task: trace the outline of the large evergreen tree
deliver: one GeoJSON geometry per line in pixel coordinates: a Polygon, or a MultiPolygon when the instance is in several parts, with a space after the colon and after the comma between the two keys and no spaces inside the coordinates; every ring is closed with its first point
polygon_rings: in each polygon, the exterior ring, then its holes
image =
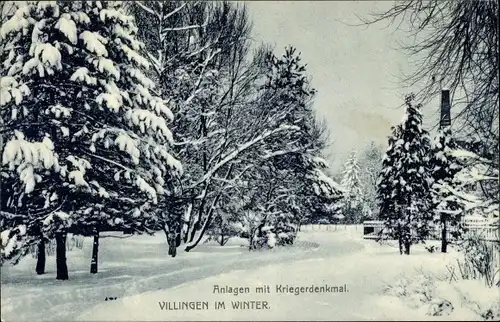
{"type": "Polygon", "coordinates": [[[461,162],[451,153],[459,147],[452,136],[450,127],[444,127],[439,130],[434,140],[430,163],[431,175],[434,183],[432,187],[432,204],[435,217],[434,222],[441,227],[441,252],[447,252],[448,238],[448,231],[455,238],[459,237],[463,231],[461,223],[461,219],[464,213],[464,209],[455,196],[451,193],[449,188],[455,186],[455,175],[462,169],[461,162]]]}
{"type": "Polygon", "coordinates": [[[405,99],[406,109],[405,118],[401,124],[393,128],[392,137],[389,138],[389,146],[383,160],[383,168],[378,181],[378,195],[381,207],[380,216],[385,222],[384,234],[389,237],[396,238],[399,243],[400,252],[410,254],[410,248],[412,244],[423,240],[428,236],[430,224],[432,223],[432,215],[430,207],[430,186],[432,182],[429,173],[428,165],[430,152],[430,141],[427,133],[422,127],[422,115],[420,111],[421,106],[413,104],[414,96],[409,94],[405,99]]]}

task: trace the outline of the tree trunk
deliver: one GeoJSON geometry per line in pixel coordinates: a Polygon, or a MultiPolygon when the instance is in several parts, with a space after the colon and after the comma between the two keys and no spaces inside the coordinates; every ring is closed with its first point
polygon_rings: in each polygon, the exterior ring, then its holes
{"type": "MultiPolygon", "coordinates": [[[[193,227],[190,235],[188,238],[188,242],[191,243],[192,243],[196,235],[196,232],[199,230],[204,212],[206,202],[204,197],[201,202],[200,206],[198,210],[198,217],[196,221],[192,223],[193,227]]],[[[188,251],[190,250],[185,250],[188,251]]]]}
{"type": "Polygon", "coordinates": [[[169,253],[172,257],[176,257],[176,252],[177,248],[175,247],[174,240],[170,241],[172,242],[172,245],[169,245],[169,253]]]}
{"type": "MultiPolygon", "coordinates": [[[[206,202],[205,196],[202,200],[200,208],[198,220],[193,228],[192,233],[189,239],[189,243],[191,243],[191,245],[185,247],[184,251],[188,252],[192,249],[198,245],[206,231],[212,219],[214,210],[221,196],[220,192],[215,198],[208,212],[207,218],[202,226],[202,216],[204,212],[204,206],[206,202]],[[194,238],[198,230],[200,230],[200,233],[197,239],[194,242],[194,238]]],[[[233,168],[233,164],[231,164],[227,173],[224,179],[228,180],[232,172],[233,168]]],[[[205,189],[208,190],[208,186],[206,186],[205,189]]]]}
{"type": "MultiPolygon", "coordinates": [[[[188,219],[187,222],[184,218],[183,222],[183,226],[181,230],[182,236],[182,241],[185,243],[187,243],[190,236],[189,234],[191,219],[194,203],[195,202],[191,201],[190,204],[188,204],[186,212],[183,217],[186,218],[186,215],[188,219]],[[184,228],[184,225],[186,225],[186,228],[184,228]],[[188,215],[185,214],[188,213],[188,215]]],[[[180,244],[179,242],[179,244],[178,247],[180,244]]]]}
{"type": "Polygon", "coordinates": [[[255,247],[254,242],[256,234],[256,228],[252,229],[253,228],[249,227],[250,232],[249,233],[249,250],[253,250],[255,247]]]}
{"type": "Polygon", "coordinates": [[[61,280],[68,280],[68,270],[66,262],[66,238],[67,234],[62,232],[55,233],[56,243],[56,260],[57,274],[56,279],[61,280]]]}
{"type": "Polygon", "coordinates": [[[448,245],[447,236],[447,223],[445,219],[446,218],[442,218],[442,222],[441,239],[441,251],[442,253],[446,253],[447,251],[447,243],[448,245]]]}
{"type": "Polygon", "coordinates": [[[46,254],[45,251],[45,241],[42,237],[42,240],[38,243],[37,256],[36,272],[39,276],[45,273],[46,254]]]}
{"type": "MultiPolygon", "coordinates": [[[[214,207],[215,205],[218,201],[221,195],[220,193],[219,195],[217,195],[208,213],[207,218],[205,222],[201,228],[200,233],[198,237],[194,243],[186,247],[185,250],[187,252],[196,247],[201,240],[207,229],[213,216],[214,207]]],[[[194,239],[195,233],[194,229],[193,231],[193,237],[190,242],[194,239]]]]}
{"type": "Polygon", "coordinates": [[[397,227],[398,231],[398,242],[400,254],[401,256],[403,253],[403,249],[402,230],[400,223],[399,222],[397,227]]]}
{"type": "Polygon", "coordinates": [[[410,246],[411,246],[410,242],[406,241],[404,243],[404,253],[407,255],[411,254],[410,253],[410,246]]]}
{"type": "Polygon", "coordinates": [[[166,240],[168,251],[168,255],[173,255],[171,254],[171,250],[169,243],[169,236],[168,231],[165,227],[165,225],[162,230],[163,230],[165,234],[166,240]]]}
{"type": "Polygon", "coordinates": [[[180,230],[178,234],[176,234],[176,237],[175,242],[176,248],[180,246],[181,242],[181,234],[180,230]]]}
{"type": "Polygon", "coordinates": [[[98,273],[98,259],[99,239],[99,232],[97,228],[98,227],[94,228],[94,236],[92,254],[90,269],[90,274],[94,274],[98,273]]]}
{"type": "Polygon", "coordinates": [[[169,232],[166,227],[163,227],[163,230],[166,236],[167,243],[168,249],[168,255],[175,257],[176,255],[177,244],[180,244],[180,240],[174,236],[172,236],[169,232]]]}

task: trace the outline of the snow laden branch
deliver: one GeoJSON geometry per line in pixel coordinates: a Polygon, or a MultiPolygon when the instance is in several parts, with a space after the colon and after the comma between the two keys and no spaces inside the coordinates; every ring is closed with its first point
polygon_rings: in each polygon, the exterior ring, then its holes
{"type": "Polygon", "coordinates": [[[249,149],[260,142],[271,136],[281,132],[289,130],[298,129],[298,127],[286,125],[282,125],[274,130],[268,130],[251,140],[241,145],[236,149],[229,153],[225,154],[221,157],[221,161],[215,165],[199,180],[190,186],[191,189],[206,181],[209,181],[216,172],[221,168],[239,156],[243,152],[249,149]]]}
{"type": "Polygon", "coordinates": [[[194,98],[200,93],[200,89],[199,88],[202,81],[205,76],[205,71],[207,67],[212,61],[216,56],[216,55],[220,53],[220,49],[217,49],[209,54],[207,58],[205,60],[201,65],[201,71],[192,91],[191,95],[184,101],[183,106],[185,106],[189,105],[194,98]]]}
{"type": "Polygon", "coordinates": [[[461,165],[451,182],[439,182],[437,188],[448,192],[446,200],[456,202],[462,206],[465,211],[478,211],[484,215],[489,216],[498,217],[498,207],[499,203],[498,194],[499,171],[491,160],[479,156],[473,152],[461,149],[455,149],[448,152],[446,156],[449,158],[455,158],[456,162],[461,165]],[[485,186],[498,193],[487,194],[482,191],[478,191],[478,186],[482,188],[485,186]]]}
{"type": "MultiPolygon", "coordinates": [[[[178,52],[173,53],[168,49],[173,38],[177,38],[186,32],[206,27],[210,16],[204,12],[204,6],[200,6],[200,2],[188,2],[190,1],[168,3],[164,1],[152,1],[148,2],[134,1],[129,5],[134,6],[145,14],[147,20],[140,16],[136,17],[140,26],[144,22],[146,22],[147,28],[153,33],[148,35],[145,42],[148,47],[150,44],[153,49],[146,51],[146,56],[152,64],[154,70],[158,77],[165,76],[166,68],[184,53],[178,52]],[[206,16],[206,21],[202,24],[191,24],[192,20],[190,19],[190,15],[200,13],[206,16]],[[170,32],[178,33],[174,36],[170,32]],[[176,24],[181,24],[181,26],[176,26],[176,24]],[[170,7],[176,5],[173,9],[170,7]]],[[[193,51],[198,54],[209,48],[212,44],[208,44],[206,47],[193,51]]],[[[188,51],[187,56],[194,55],[188,51]]]]}
{"type": "Polygon", "coordinates": [[[161,15],[149,7],[144,3],[143,3],[140,1],[134,1],[134,4],[138,6],[141,9],[154,16],[160,20],[161,21],[163,20],[162,17],[163,19],[162,15],[161,15]]]}

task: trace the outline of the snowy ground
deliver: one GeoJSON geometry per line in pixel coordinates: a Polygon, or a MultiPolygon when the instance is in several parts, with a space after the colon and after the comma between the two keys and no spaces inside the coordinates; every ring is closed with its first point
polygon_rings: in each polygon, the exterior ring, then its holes
{"type": "MultiPolygon", "coordinates": [[[[400,256],[394,247],[377,245],[375,242],[361,239],[361,228],[350,227],[333,232],[302,232],[294,247],[258,252],[248,252],[240,240],[233,240],[224,247],[208,244],[200,246],[189,253],[181,253],[175,258],[167,257],[164,237],[139,236],[126,239],[102,239],[100,249],[100,273],[94,276],[88,273],[91,242],[86,239],[83,251],[73,251],[68,254],[70,281],[55,281],[55,259],[49,257],[46,276],[34,275],[34,259],[26,258],[17,267],[2,267],[2,317],[3,321],[84,320],[90,321],[143,320],[373,320],[377,319],[400,320],[417,320],[426,318],[424,308],[411,309],[399,298],[389,295],[381,295],[386,285],[395,283],[404,271],[409,278],[418,274],[418,270],[424,266],[434,274],[441,275],[447,272],[446,264],[454,261],[456,254],[430,254],[419,246],[411,256],[400,256]],[[348,293],[279,294],[274,291],[277,284],[300,286],[321,285],[347,285],[348,293]],[[162,302],[209,301],[209,310],[161,310],[158,303],[162,302]],[[233,310],[230,301],[267,301],[269,308],[256,310],[233,310]],[[250,287],[250,294],[213,294],[213,285],[221,285],[250,287]],[[270,285],[271,294],[255,294],[255,286],[270,285]],[[214,301],[225,302],[226,308],[215,310],[214,301]],[[116,301],[105,301],[105,297],[117,297],[116,301]]],[[[458,306],[452,315],[440,318],[458,320],[475,317],[458,306]]]]}

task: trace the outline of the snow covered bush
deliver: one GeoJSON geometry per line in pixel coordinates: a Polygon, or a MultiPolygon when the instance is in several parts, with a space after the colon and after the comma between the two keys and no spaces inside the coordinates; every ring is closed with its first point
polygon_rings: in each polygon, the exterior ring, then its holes
{"type": "Polygon", "coordinates": [[[404,274],[400,274],[395,283],[391,285],[386,285],[384,292],[385,294],[404,299],[408,305],[413,308],[417,308],[425,304],[429,304],[434,297],[435,286],[433,281],[437,278],[430,273],[426,273],[420,270],[417,275],[411,278],[404,274]]]}
{"type": "Polygon", "coordinates": [[[0,240],[2,256],[0,258],[0,264],[3,264],[7,260],[11,260],[16,263],[24,256],[27,251],[26,244],[26,225],[20,225],[12,229],[4,229],[3,226],[0,236],[0,240]]]}
{"type": "Polygon", "coordinates": [[[463,167],[456,173],[450,186],[445,187],[453,198],[464,209],[469,212],[478,212],[489,219],[494,220],[498,223],[499,217],[499,171],[498,164],[495,163],[495,156],[489,156],[489,158],[482,157],[478,155],[477,150],[481,150],[483,144],[466,140],[460,143],[461,148],[451,151],[451,155],[459,161],[463,167]]]}
{"type": "Polygon", "coordinates": [[[293,223],[285,218],[289,217],[284,214],[279,214],[281,215],[276,216],[273,227],[270,231],[272,232],[273,236],[273,245],[280,246],[293,245],[294,242],[297,235],[297,226],[299,225],[293,223]]]}
{"type": "Polygon", "coordinates": [[[270,230],[266,232],[267,236],[266,235],[267,245],[269,248],[273,248],[277,245],[277,241],[276,234],[270,230]]]}
{"type": "Polygon", "coordinates": [[[462,279],[454,274],[453,270],[449,271],[453,274],[436,274],[421,269],[414,273],[410,273],[400,274],[395,281],[385,287],[384,294],[401,300],[408,309],[416,310],[422,314],[422,320],[426,315],[437,316],[450,316],[449,318],[455,320],[456,318],[472,320],[497,320],[500,316],[500,300],[498,297],[498,287],[491,288],[477,280],[468,280],[462,279]]]}
{"type": "Polygon", "coordinates": [[[482,281],[476,280],[470,280],[458,279],[451,281],[440,281],[436,282],[436,294],[444,298],[447,298],[453,304],[455,308],[460,309],[460,317],[463,319],[478,320],[498,320],[500,317],[500,300],[498,296],[498,287],[487,287],[482,281]]]}

